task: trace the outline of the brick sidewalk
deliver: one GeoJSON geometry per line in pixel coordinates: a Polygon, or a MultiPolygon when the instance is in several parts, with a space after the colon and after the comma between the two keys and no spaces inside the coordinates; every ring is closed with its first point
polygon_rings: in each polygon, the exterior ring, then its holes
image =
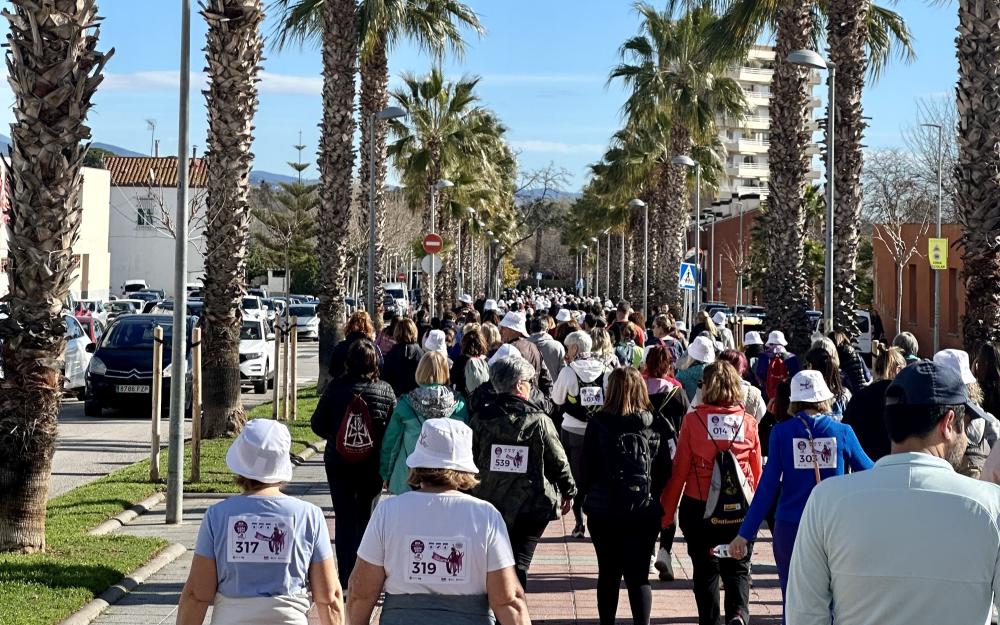
{"type": "MultiPolygon", "coordinates": [[[[590,539],[574,539],[570,537],[574,518],[570,515],[549,524],[536,552],[528,579],[528,604],[533,623],[549,625],[592,625],[598,623],[596,591],[597,561],[590,539]]],[[[673,550],[676,581],[660,582],[652,571],[653,599],[652,624],[697,624],[697,610],[691,584],[691,565],[682,536],[679,531],[673,550]]],[[[751,591],[751,624],[756,625],[780,625],[782,608],[779,582],[773,558],[769,531],[761,531],[753,557],[753,587],[751,591]]],[[[623,623],[631,623],[627,594],[622,584],[617,619],[623,623]]]]}

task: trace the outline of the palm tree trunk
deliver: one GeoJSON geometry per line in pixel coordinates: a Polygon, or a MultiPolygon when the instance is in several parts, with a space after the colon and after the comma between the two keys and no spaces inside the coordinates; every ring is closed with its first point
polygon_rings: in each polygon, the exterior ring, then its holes
{"type": "Polygon", "coordinates": [[[834,322],[836,327],[844,329],[852,338],[858,335],[854,312],[857,294],[856,273],[859,239],[859,228],[862,191],[860,178],[863,164],[862,140],[866,124],[863,118],[862,98],[867,68],[866,44],[868,0],[830,0],[827,5],[828,17],[828,40],[831,60],[836,64],[836,80],[835,175],[834,303],[834,322]]]}
{"type": "Polygon", "coordinates": [[[246,420],[240,397],[239,343],[250,211],[249,200],[249,178],[253,162],[253,120],[258,104],[256,83],[263,49],[260,25],[263,19],[262,0],[212,0],[205,3],[201,12],[208,24],[206,51],[210,81],[206,96],[209,119],[206,158],[209,172],[206,202],[209,226],[206,230],[205,303],[202,321],[204,347],[203,372],[204,384],[202,434],[206,439],[238,434],[246,420]]]}
{"type": "Polygon", "coordinates": [[[10,316],[0,327],[5,375],[0,387],[0,552],[36,552],[45,550],[45,522],[51,464],[55,446],[63,378],[64,328],[61,311],[79,262],[72,249],[81,221],[81,168],[92,132],[85,122],[106,62],[111,55],[96,50],[99,38],[97,3],[93,0],[67,0],[43,3],[15,0],[3,12],[10,25],[7,59],[10,83],[15,99],[9,187],[14,190],[10,209],[9,290],[10,316]]]}
{"type": "Polygon", "coordinates": [[[958,159],[954,172],[956,183],[958,218],[963,227],[964,275],[966,282],[966,311],[963,321],[964,346],[971,354],[986,342],[1000,340],[1000,246],[997,242],[1000,235],[1000,207],[996,204],[1000,193],[1000,136],[996,123],[996,111],[1000,109],[1000,77],[996,71],[1000,64],[1000,33],[995,26],[1000,20],[1000,3],[993,1],[959,0],[959,36],[957,42],[959,77],[957,88],[957,105],[959,116],[958,159]]]}
{"type": "Polygon", "coordinates": [[[322,52],[323,66],[323,111],[319,155],[320,182],[317,247],[320,265],[317,281],[317,289],[320,302],[316,310],[320,318],[319,373],[318,389],[321,393],[330,379],[329,371],[334,346],[342,339],[345,318],[346,268],[346,241],[344,235],[350,224],[354,155],[353,140],[355,128],[354,107],[358,41],[356,20],[357,0],[328,0],[322,4],[323,34],[322,52]]]}
{"type": "Polygon", "coordinates": [[[768,271],[763,286],[763,297],[771,327],[783,329],[789,336],[791,351],[799,353],[808,348],[811,331],[805,312],[808,307],[808,286],[805,279],[803,238],[805,223],[803,196],[810,161],[805,152],[811,133],[806,129],[808,90],[807,77],[801,70],[785,61],[791,51],[810,47],[811,41],[810,3],[801,2],[784,2],[779,4],[776,17],[776,59],[771,88],[773,93],[768,158],[770,165],[769,195],[767,209],[771,222],[782,226],[768,229],[767,236],[768,271]]]}
{"type": "Polygon", "coordinates": [[[371,133],[372,117],[387,106],[389,101],[388,84],[388,61],[386,39],[383,35],[368,59],[361,63],[361,118],[360,122],[361,132],[360,151],[361,163],[359,175],[363,231],[367,241],[369,207],[372,197],[370,186],[371,167],[373,162],[375,167],[374,188],[375,218],[375,301],[377,310],[382,311],[383,285],[385,281],[384,242],[385,218],[385,207],[384,186],[386,174],[386,151],[387,127],[384,121],[375,122],[375,154],[371,154],[371,133]]]}
{"type": "MultiPolygon", "coordinates": [[[[672,155],[660,166],[661,185],[666,196],[663,231],[658,234],[668,247],[663,260],[663,270],[666,287],[665,300],[676,317],[680,318],[683,313],[683,295],[679,287],[679,276],[680,264],[686,251],[686,233],[689,222],[688,214],[687,167],[671,164],[672,155]]],[[[678,125],[671,132],[671,155],[689,154],[691,148],[689,132],[678,125]]]]}

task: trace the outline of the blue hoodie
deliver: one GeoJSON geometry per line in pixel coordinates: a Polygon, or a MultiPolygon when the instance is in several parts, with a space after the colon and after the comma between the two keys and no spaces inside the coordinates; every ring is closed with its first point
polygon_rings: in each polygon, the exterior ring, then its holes
{"type": "Polygon", "coordinates": [[[754,540],[761,524],[777,497],[778,501],[775,519],[790,523],[799,523],[808,498],[816,484],[815,469],[812,459],[807,430],[802,420],[808,424],[816,451],[822,479],[845,474],[845,466],[850,466],[853,471],[867,470],[874,464],[863,450],[852,428],[835,420],[828,414],[810,416],[805,413],[800,413],[794,417],[778,424],[772,429],[769,439],[769,456],[749,510],[738,534],[749,541],[754,540]]]}

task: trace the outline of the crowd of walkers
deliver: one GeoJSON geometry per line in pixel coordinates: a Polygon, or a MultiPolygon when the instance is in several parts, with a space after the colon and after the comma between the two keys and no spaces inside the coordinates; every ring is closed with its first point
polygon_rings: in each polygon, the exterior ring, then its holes
{"type": "Polygon", "coordinates": [[[479,623],[528,624],[525,598],[534,551],[551,520],[573,513],[572,540],[591,540],[598,564],[597,603],[601,625],[614,624],[623,580],[634,624],[650,624],[652,607],[651,568],[666,582],[673,581],[676,529],[683,531],[700,625],[748,625],[754,542],[765,523],[771,534],[787,624],[982,623],[989,619],[991,596],[1000,594],[1000,530],[1000,458],[1000,424],[992,413],[1000,409],[1000,349],[986,344],[973,360],[962,350],[945,349],[922,361],[915,336],[902,332],[890,346],[875,342],[870,368],[843,331],[815,337],[803,353],[791,353],[783,330],[738,332],[725,313],[698,313],[691,329],[666,311],[647,320],[626,301],[614,304],[551,291],[527,292],[500,301],[463,295],[456,307],[440,317],[393,318],[377,330],[365,311],[354,312],[328,366],[332,376],[312,417],[312,429],[329,441],[324,456],[335,516],[337,576],[347,598],[347,622],[364,624],[384,591],[382,623],[479,623]],[[927,590],[961,569],[961,607],[930,600],[927,590]],[[989,536],[979,545],[992,556],[973,555],[964,541],[989,536]],[[883,593],[909,603],[904,610],[877,597],[883,593]]]}

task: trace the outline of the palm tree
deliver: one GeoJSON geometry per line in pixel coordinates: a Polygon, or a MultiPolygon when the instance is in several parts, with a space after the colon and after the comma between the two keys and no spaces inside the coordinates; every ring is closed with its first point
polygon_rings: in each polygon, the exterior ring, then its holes
{"type": "Polygon", "coordinates": [[[10,317],[0,324],[0,342],[5,373],[0,386],[0,552],[36,552],[45,550],[45,525],[48,487],[62,395],[62,373],[65,332],[61,312],[80,260],[72,252],[81,220],[82,165],[92,132],[85,122],[105,64],[113,52],[99,52],[99,20],[96,0],[56,3],[13,0],[3,14],[9,23],[7,62],[15,101],[10,172],[13,195],[10,210],[9,289],[10,317]]]}
{"type": "Polygon", "coordinates": [[[246,420],[240,397],[239,342],[250,214],[249,191],[252,162],[253,120],[258,104],[256,83],[263,49],[260,25],[264,18],[262,0],[211,0],[204,3],[201,13],[208,24],[206,51],[209,86],[206,96],[209,119],[206,158],[209,172],[206,199],[207,220],[204,283],[205,303],[202,323],[205,348],[202,367],[204,383],[202,435],[207,438],[238,434],[246,420]]]}
{"type": "Polygon", "coordinates": [[[1000,108],[997,69],[1000,64],[1000,34],[995,27],[1000,17],[998,4],[959,0],[959,35],[957,41],[959,68],[957,96],[959,118],[958,161],[955,171],[958,215],[964,231],[961,241],[963,245],[964,276],[966,281],[966,311],[963,321],[964,345],[971,354],[987,341],[997,341],[1000,336],[1000,248],[997,244],[1000,219],[996,198],[1000,196],[1000,181],[996,173],[1000,167],[1000,136],[996,124],[996,111],[1000,108]]]}
{"type": "Polygon", "coordinates": [[[706,47],[706,36],[718,18],[708,2],[697,3],[679,18],[675,18],[673,2],[662,12],[647,4],[637,3],[634,8],[642,18],[639,35],[625,42],[621,50],[622,62],[612,70],[609,80],[621,79],[631,91],[623,110],[630,126],[649,129],[662,136],[664,123],[669,123],[668,150],[650,186],[654,200],[651,221],[656,223],[667,251],[662,262],[663,292],[675,314],[681,314],[682,300],[677,278],[687,223],[687,173],[684,167],[672,164],[673,156],[691,155],[693,144],[710,144],[716,132],[716,116],[742,117],[747,106],[741,87],[736,80],[725,76],[726,70],[741,54],[728,50],[720,52],[706,47]]]}

